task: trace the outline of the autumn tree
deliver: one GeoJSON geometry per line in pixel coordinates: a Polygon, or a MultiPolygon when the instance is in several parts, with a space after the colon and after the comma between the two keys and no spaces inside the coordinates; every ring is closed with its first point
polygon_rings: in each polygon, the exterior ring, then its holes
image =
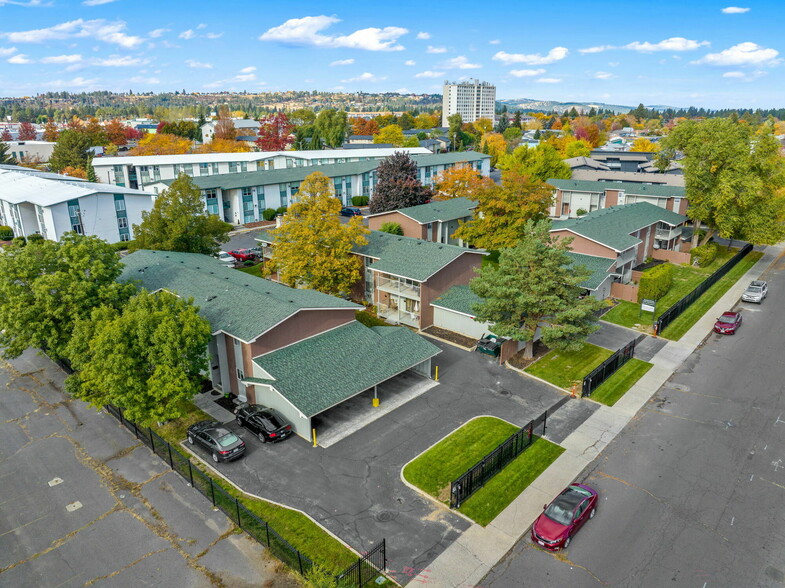
{"type": "Polygon", "coordinates": [[[507,170],[502,173],[502,186],[494,184],[477,191],[472,196],[478,203],[472,220],[461,224],[453,236],[467,242],[476,247],[495,251],[507,247],[512,247],[521,239],[528,221],[545,218],[553,199],[553,189],[550,185],[513,170],[507,170]]]}
{"type": "Polygon", "coordinates": [[[28,122],[22,122],[19,127],[18,136],[18,141],[26,141],[35,140],[37,136],[37,132],[35,127],[32,123],[28,122]]]}
{"type": "Polygon", "coordinates": [[[572,158],[582,156],[588,157],[591,153],[591,146],[582,140],[576,140],[566,143],[564,150],[564,154],[566,158],[572,158]]]}
{"type": "Polygon", "coordinates": [[[227,105],[221,105],[218,110],[217,123],[216,121],[214,132],[214,138],[230,140],[235,140],[237,136],[237,132],[232,117],[231,112],[227,105]]]}
{"type": "Polygon", "coordinates": [[[377,184],[369,204],[371,214],[423,204],[432,197],[432,191],[421,184],[418,179],[418,167],[414,160],[406,153],[397,152],[382,161],[377,168],[377,184]]]}
{"type": "Polygon", "coordinates": [[[13,139],[12,135],[7,127],[5,127],[0,135],[0,141],[5,142],[12,141],[13,139]]]}
{"type": "Polygon", "coordinates": [[[139,141],[138,146],[129,151],[129,155],[135,156],[148,155],[169,155],[190,153],[192,145],[191,141],[175,135],[151,133],[143,136],[139,141]]]}
{"type": "Polygon", "coordinates": [[[49,166],[53,171],[58,172],[69,167],[87,170],[90,160],[90,154],[89,149],[91,145],[89,137],[85,133],[74,130],[65,130],[60,135],[54,147],[49,160],[49,166]]]}
{"type": "Polygon", "coordinates": [[[256,143],[262,151],[281,151],[286,150],[293,140],[291,136],[294,126],[289,120],[287,116],[284,112],[279,112],[260,120],[260,126],[256,143]]]}
{"type": "Polygon", "coordinates": [[[574,267],[568,254],[570,240],[553,238],[549,233],[550,221],[527,221],[521,228],[519,237],[514,246],[501,250],[498,264],[484,264],[477,277],[470,282],[470,289],[483,300],[472,308],[478,322],[490,322],[492,332],[497,335],[526,343],[523,357],[532,359],[535,334],[539,331],[541,341],[550,348],[568,352],[581,349],[587,337],[598,328],[594,313],[602,306],[602,302],[590,296],[584,296],[586,290],[579,285],[591,275],[581,267],[574,267]]]}
{"type": "Polygon", "coordinates": [[[80,168],[71,166],[67,166],[58,172],[63,175],[82,179],[87,180],[88,178],[88,174],[87,170],[80,168]]]}
{"type": "Polygon", "coordinates": [[[217,253],[220,245],[229,239],[228,233],[232,226],[207,212],[204,199],[190,177],[181,174],[169,187],[157,196],[151,211],[142,211],[142,221],[140,225],[133,225],[133,232],[135,236],[135,249],[145,249],[199,253],[210,255],[217,253]]]}
{"type": "Polygon", "coordinates": [[[453,151],[458,151],[462,150],[464,142],[463,139],[463,133],[462,129],[463,125],[462,117],[459,113],[455,113],[447,117],[448,123],[448,138],[451,142],[453,151]]]}
{"type": "Polygon", "coordinates": [[[50,120],[45,123],[44,128],[42,139],[43,141],[52,142],[56,142],[58,138],[59,134],[58,128],[55,122],[50,120]]]}
{"type": "Polygon", "coordinates": [[[413,128],[418,129],[431,129],[439,125],[439,121],[435,116],[425,113],[421,113],[414,119],[414,123],[413,128]]]}
{"type": "Polygon", "coordinates": [[[405,139],[402,128],[398,125],[393,124],[386,126],[379,131],[379,133],[374,136],[373,141],[374,144],[391,144],[396,147],[399,147],[403,146],[405,139]]]}
{"type": "Polygon", "coordinates": [[[477,133],[477,134],[481,136],[492,131],[493,131],[493,123],[491,119],[485,117],[481,117],[474,121],[473,126],[477,133]]]}
{"type": "Polygon", "coordinates": [[[96,118],[92,116],[82,128],[81,131],[87,136],[91,146],[104,146],[108,144],[109,140],[106,132],[104,128],[96,118]]]}
{"type": "MultiPolygon", "coordinates": [[[[785,161],[780,154],[780,143],[766,127],[756,129],[741,121],[735,122],[725,117],[698,121],[688,120],[677,125],[662,142],[663,151],[670,153],[681,151],[686,158],[680,161],[684,169],[686,192],[689,203],[687,214],[698,228],[702,222],[709,228],[701,244],[706,242],[717,232],[721,237],[744,240],[756,244],[773,244],[785,239],[785,161]]],[[[697,243],[698,231],[694,232],[693,243],[697,243]]]]}
{"type": "Polygon", "coordinates": [[[76,372],[67,379],[66,388],[70,394],[100,409],[109,404],[123,408],[125,418],[147,427],[181,417],[188,411],[188,403],[199,391],[203,373],[208,368],[205,352],[211,333],[210,323],[200,315],[192,300],[184,300],[166,291],[155,293],[142,290],[120,308],[104,306],[94,309],[89,316],[77,319],[67,353],[76,372]]]}
{"type": "Polygon", "coordinates": [[[506,154],[508,145],[503,136],[499,133],[486,132],[482,137],[480,146],[483,153],[491,155],[491,166],[496,168],[499,158],[506,154]]]}
{"type": "Polygon", "coordinates": [[[127,144],[127,140],[125,132],[125,126],[117,119],[113,119],[105,125],[105,132],[110,143],[116,146],[122,146],[127,144]]]}
{"type": "Polygon", "coordinates": [[[447,200],[460,197],[473,198],[475,194],[494,185],[493,180],[483,175],[468,164],[459,164],[454,167],[446,169],[435,178],[434,200],[447,200]]]}
{"type": "Polygon", "coordinates": [[[233,153],[250,152],[251,148],[249,145],[242,141],[223,139],[213,139],[211,142],[203,144],[196,148],[195,153],[233,153]]]}
{"type": "Polygon", "coordinates": [[[513,170],[519,174],[528,176],[532,179],[544,182],[550,179],[570,179],[572,172],[571,168],[563,161],[558,152],[552,145],[541,143],[534,148],[530,148],[524,145],[518,147],[510,154],[500,157],[497,167],[504,170],[513,170]]]}
{"type": "Polygon", "coordinates": [[[361,278],[362,262],[351,250],[367,243],[366,236],[369,232],[359,217],[353,217],[345,224],[340,221],[341,203],[334,195],[331,179],[320,172],[314,172],[305,178],[298,191],[296,200],[292,202],[283,218],[281,226],[270,231],[274,239],[271,257],[266,267],[267,273],[276,273],[282,282],[291,286],[302,286],[333,295],[347,295],[361,278]]]}
{"type": "Polygon", "coordinates": [[[660,150],[659,145],[644,137],[641,137],[634,140],[630,151],[635,152],[656,152],[660,150]]]}

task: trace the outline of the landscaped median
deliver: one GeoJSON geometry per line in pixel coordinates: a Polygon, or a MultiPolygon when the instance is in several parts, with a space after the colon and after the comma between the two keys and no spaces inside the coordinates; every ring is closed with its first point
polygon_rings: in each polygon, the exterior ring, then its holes
{"type": "MultiPolygon", "coordinates": [[[[472,419],[406,465],[403,470],[403,476],[406,481],[441,502],[449,504],[451,483],[518,430],[517,426],[495,417],[485,416],[472,419]]],[[[562,454],[563,448],[537,436],[532,444],[461,505],[458,511],[485,527],[562,454]]]]}
{"type": "MultiPolygon", "coordinates": [[[[580,381],[614,353],[609,350],[586,343],[580,351],[572,352],[552,351],[528,367],[524,371],[568,391],[572,389],[573,385],[577,385],[577,392],[580,393],[580,381]]],[[[651,368],[652,364],[632,357],[623,366],[592,392],[591,398],[596,401],[611,406],[620,398],[651,368]]]]}

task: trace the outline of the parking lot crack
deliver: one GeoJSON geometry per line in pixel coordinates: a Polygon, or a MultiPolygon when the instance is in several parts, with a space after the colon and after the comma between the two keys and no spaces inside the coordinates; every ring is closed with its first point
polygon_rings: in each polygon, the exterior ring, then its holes
{"type": "Polygon", "coordinates": [[[157,550],[146,553],[136,560],[115,571],[105,575],[96,577],[84,583],[83,586],[91,586],[99,581],[108,579],[116,576],[139,563],[145,559],[153,555],[165,552],[171,548],[167,547],[162,549],[157,550]]]}

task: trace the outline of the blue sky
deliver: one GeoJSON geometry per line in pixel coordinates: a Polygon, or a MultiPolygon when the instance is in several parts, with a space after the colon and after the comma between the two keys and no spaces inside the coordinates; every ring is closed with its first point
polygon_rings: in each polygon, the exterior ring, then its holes
{"type": "Polygon", "coordinates": [[[553,2],[478,3],[459,0],[452,2],[299,2],[139,0],[0,0],[0,96],[19,96],[59,90],[210,91],[318,90],[441,92],[442,81],[474,77],[497,84],[497,97],[627,104],[722,107],[785,107],[782,24],[785,8],[780,0],[735,3],[663,0],[653,3],[557,0],[553,2]]]}

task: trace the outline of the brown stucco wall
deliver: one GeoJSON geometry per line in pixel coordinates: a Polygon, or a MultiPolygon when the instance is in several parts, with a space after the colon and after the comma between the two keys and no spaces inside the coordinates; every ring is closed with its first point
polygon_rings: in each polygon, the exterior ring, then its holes
{"type": "Polygon", "coordinates": [[[676,264],[689,263],[691,258],[689,253],[659,249],[654,251],[652,255],[653,259],[665,260],[676,264]]]}
{"type": "Polygon", "coordinates": [[[256,357],[262,354],[266,353],[355,320],[355,309],[315,310],[303,310],[294,315],[264,334],[251,344],[251,357],[256,357]]]}
{"type": "Polygon", "coordinates": [[[609,207],[618,205],[618,200],[619,190],[609,190],[605,189],[605,198],[604,209],[609,207]]]}
{"type": "Polygon", "coordinates": [[[574,237],[570,246],[573,252],[589,255],[597,256],[612,259],[616,259],[618,255],[614,250],[610,248],[565,230],[560,230],[549,233],[557,238],[565,238],[574,237]]]}
{"type": "Polygon", "coordinates": [[[422,239],[426,238],[427,225],[423,225],[404,215],[395,210],[391,212],[368,218],[368,225],[371,230],[380,230],[382,224],[389,222],[394,222],[400,224],[404,234],[404,236],[413,238],[422,239]]]}
{"type": "Polygon", "coordinates": [[[422,284],[421,289],[421,308],[420,329],[424,329],[433,324],[433,309],[431,303],[453,285],[467,285],[470,279],[476,276],[474,269],[481,266],[483,255],[468,252],[461,255],[422,284]]]}
{"type": "Polygon", "coordinates": [[[613,298],[627,301],[637,303],[637,298],[639,286],[635,284],[623,284],[615,282],[611,284],[611,289],[610,296],[613,298]]]}

